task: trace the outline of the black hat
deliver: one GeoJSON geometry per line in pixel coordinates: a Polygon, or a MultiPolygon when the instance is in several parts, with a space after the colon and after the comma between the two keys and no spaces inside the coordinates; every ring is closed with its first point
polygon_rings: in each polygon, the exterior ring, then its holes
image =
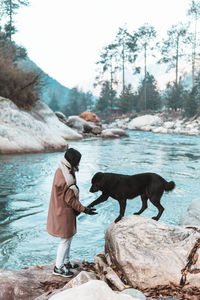
{"type": "Polygon", "coordinates": [[[78,166],[79,163],[81,158],[81,153],[78,151],[72,148],[69,148],[66,152],[64,156],[67,161],[71,164],[71,167],[75,167],[78,166]]]}

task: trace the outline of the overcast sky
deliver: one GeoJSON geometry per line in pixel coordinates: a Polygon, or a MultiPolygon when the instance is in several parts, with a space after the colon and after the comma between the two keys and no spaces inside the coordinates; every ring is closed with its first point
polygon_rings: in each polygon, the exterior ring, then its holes
{"type": "Polygon", "coordinates": [[[89,90],[93,91],[93,85],[96,67],[95,64],[99,57],[100,50],[105,46],[114,40],[119,27],[125,25],[130,31],[135,30],[146,22],[155,27],[155,28],[160,35],[164,35],[171,25],[176,24],[180,21],[184,22],[186,18],[186,12],[190,4],[190,0],[31,0],[31,6],[21,9],[16,17],[16,25],[19,31],[14,37],[15,41],[27,48],[29,57],[43,70],[62,84],[70,88],[77,86],[85,91],[89,90]]]}

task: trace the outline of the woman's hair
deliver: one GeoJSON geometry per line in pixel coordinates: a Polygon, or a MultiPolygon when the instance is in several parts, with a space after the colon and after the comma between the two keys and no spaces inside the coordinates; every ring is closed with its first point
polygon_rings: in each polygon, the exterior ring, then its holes
{"type": "Polygon", "coordinates": [[[69,148],[66,152],[64,156],[67,161],[71,164],[72,169],[78,166],[79,163],[81,158],[81,153],[78,151],[72,148],[69,148]]]}

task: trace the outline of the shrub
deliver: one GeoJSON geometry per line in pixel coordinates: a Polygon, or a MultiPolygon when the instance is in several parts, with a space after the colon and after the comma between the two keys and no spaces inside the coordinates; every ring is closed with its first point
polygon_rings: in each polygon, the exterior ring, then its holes
{"type": "Polygon", "coordinates": [[[3,97],[8,98],[14,102],[17,106],[21,108],[28,109],[39,99],[37,95],[41,87],[40,82],[40,75],[35,72],[28,72],[26,73],[18,69],[17,66],[10,61],[0,59],[0,95],[3,97]]]}

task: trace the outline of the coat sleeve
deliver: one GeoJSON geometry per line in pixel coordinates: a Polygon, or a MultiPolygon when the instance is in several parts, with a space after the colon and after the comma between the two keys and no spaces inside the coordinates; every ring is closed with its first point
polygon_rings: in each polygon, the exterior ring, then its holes
{"type": "Polygon", "coordinates": [[[74,191],[72,189],[68,189],[65,195],[64,200],[68,206],[79,212],[82,212],[86,209],[85,208],[79,201],[75,196],[74,191]]]}

